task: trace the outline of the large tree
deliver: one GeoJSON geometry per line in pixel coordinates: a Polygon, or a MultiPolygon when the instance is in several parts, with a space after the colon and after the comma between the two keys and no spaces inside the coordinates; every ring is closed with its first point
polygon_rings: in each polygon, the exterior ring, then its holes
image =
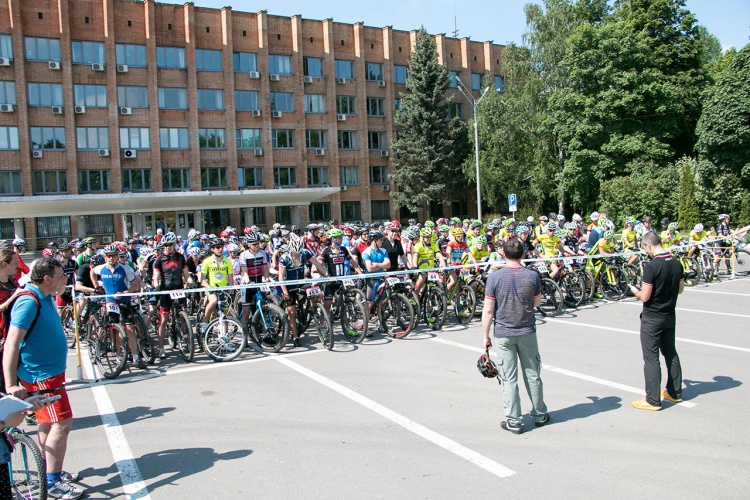
{"type": "Polygon", "coordinates": [[[426,208],[430,201],[453,199],[455,190],[467,185],[461,166],[469,151],[467,126],[457,115],[449,119],[449,111],[453,105],[453,96],[445,96],[449,85],[447,69],[438,63],[437,47],[431,37],[423,28],[417,32],[415,48],[409,61],[407,83],[410,93],[401,94],[401,111],[394,116],[398,136],[392,142],[394,172],[390,175],[398,190],[391,195],[398,207],[406,207],[412,211],[426,208]]]}

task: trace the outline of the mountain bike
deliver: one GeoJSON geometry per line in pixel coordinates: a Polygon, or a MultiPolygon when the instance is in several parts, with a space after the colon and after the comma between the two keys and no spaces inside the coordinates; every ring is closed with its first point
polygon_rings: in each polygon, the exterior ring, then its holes
{"type": "MultiPolygon", "coordinates": [[[[202,345],[209,357],[215,361],[232,361],[240,355],[246,346],[247,338],[241,323],[233,317],[233,310],[231,309],[232,299],[227,293],[220,291],[217,295],[218,302],[214,311],[203,333],[202,340],[202,345]]],[[[203,306],[199,311],[202,317],[203,306]]]]}
{"type": "Polygon", "coordinates": [[[333,321],[340,320],[342,329],[347,340],[353,343],[361,343],[368,331],[368,322],[366,304],[366,299],[362,291],[356,288],[355,281],[351,279],[344,279],[336,288],[333,294],[330,310],[330,315],[333,321]]]}
{"type": "Polygon", "coordinates": [[[370,318],[377,318],[381,329],[389,336],[400,339],[406,337],[411,331],[414,318],[414,313],[410,301],[403,294],[397,293],[391,289],[391,284],[397,284],[399,280],[396,278],[389,277],[384,280],[380,279],[375,279],[374,288],[374,298],[369,313],[370,318]]]}
{"type": "Polygon", "coordinates": [[[288,341],[289,331],[289,324],[285,311],[265,297],[272,293],[268,284],[262,284],[255,292],[254,313],[248,318],[240,318],[243,326],[262,351],[276,353],[280,351],[288,341]]]}
{"type": "Polygon", "coordinates": [[[8,430],[8,435],[12,442],[13,448],[8,466],[12,485],[13,499],[18,500],[42,500],[47,499],[46,465],[44,458],[35,440],[16,427],[8,430]]]}

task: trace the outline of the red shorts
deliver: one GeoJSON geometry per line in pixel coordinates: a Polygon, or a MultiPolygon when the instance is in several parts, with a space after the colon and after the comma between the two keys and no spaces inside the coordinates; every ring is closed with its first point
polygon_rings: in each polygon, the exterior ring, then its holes
{"type": "Polygon", "coordinates": [[[64,372],[56,376],[34,383],[30,383],[20,380],[22,386],[29,392],[44,389],[59,389],[52,393],[45,394],[45,396],[61,395],[60,399],[56,401],[51,405],[35,413],[38,423],[44,423],[48,424],[55,423],[72,418],[73,416],[67,392],[64,386],[65,378],[64,372]]]}

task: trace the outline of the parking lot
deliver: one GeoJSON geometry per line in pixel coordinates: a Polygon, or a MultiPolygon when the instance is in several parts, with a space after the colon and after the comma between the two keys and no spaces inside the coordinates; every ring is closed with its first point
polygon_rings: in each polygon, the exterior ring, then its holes
{"type": "MultiPolygon", "coordinates": [[[[678,302],[677,348],[683,365],[685,403],[665,406],[661,413],[637,411],[629,404],[643,394],[642,360],[638,335],[640,304],[630,301],[608,304],[605,300],[550,320],[539,317],[538,328],[545,394],[552,422],[537,430],[527,416],[524,433],[518,437],[500,429],[503,408],[498,382],[480,377],[475,362],[482,350],[479,318],[466,329],[450,318],[442,332],[421,329],[401,341],[376,335],[361,345],[344,344],[343,337],[331,353],[310,336],[304,337],[301,348],[285,349],[281,355],[263,356],[249,349],[232,363],[213,363],[200,354],[192,364],[184,364],[176,352],[147,370],[127,370],[114,383],[69,385],[75,420],[64,469],[79,472],[91,498],[201,499],[206,498],[467,498],[490,494],[519,498],[550,496],[563,498],[580,497],[738,498],[750,483],[750,439],[745,431],[750,407],[745,384],[750,378],[750,309],[750,278],[687,289],[678,302]]],[[[76,356],[70,351],[68,377],[77,379],[76,356]]],[[[529,411],[528,397],[522,393],[523,411],[529,411]]],[[[90,366],[84,366],[84,377],[91,377],[90,366]]]]}

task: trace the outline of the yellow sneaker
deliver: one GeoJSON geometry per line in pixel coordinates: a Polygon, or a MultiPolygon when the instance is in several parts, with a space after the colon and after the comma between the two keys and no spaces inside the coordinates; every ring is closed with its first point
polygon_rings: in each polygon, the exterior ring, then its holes
{"type": "Polygon", "coordinates": [[[659,411],[663,408],[660,406],[656,406],[652,405],[647,401],[645,397],[641,399],[632,402],[632,406],[637,409],[642,410],[659,411]]]}
{"type": "Polygon", "coordinates": [[[681,398],[675,398],[671,397],[667,391],[662,391],[661,394],[661,398],[675,404],[683,402],[681,398]]]}

